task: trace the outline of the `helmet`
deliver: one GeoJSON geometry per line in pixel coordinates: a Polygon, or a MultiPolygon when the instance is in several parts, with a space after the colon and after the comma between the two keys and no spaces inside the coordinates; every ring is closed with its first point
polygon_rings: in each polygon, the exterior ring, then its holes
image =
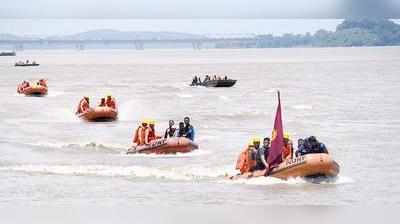
{"type": "Polygon", "coordinates": [[[260,143],[261,139],[260,141],[260,137],[256,136],[252,138],[252,141],[253,145],[255,143],[260,143]]]}
{"type": "Polygon", "coordinates": [[[149,119],[148,124],[153,125],[155,124],[155,120],[153,119],[149,119]]]}
{"type": "Polygon", "coordinates": [[[143,124],[149,124],[149,119],[144,119],[140,122],[143,124]]]}
{"type": "Polygon", "coordinates": [[[284,139],[290,139],[290,136],[288,132],[285,132],[284,135],[284,139]]]}

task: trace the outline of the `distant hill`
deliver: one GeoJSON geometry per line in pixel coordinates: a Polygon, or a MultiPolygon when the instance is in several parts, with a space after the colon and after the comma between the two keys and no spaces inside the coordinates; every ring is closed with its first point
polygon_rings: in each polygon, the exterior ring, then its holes
{"type": "Polygon", "coordinates": [[[297,47],[301,46],[310,47],[317,46],[315,47],[362,46],[393,46],[400,45],[400,25],[386,19],[350,19],[344,21],[338,25],[336,31],[319,30],[313,35],[308,33],[305,35],[300,35],[286,34],[282,36],[263,35],[257,36],[258,41],[255,47],[263,48],[268,47],[297,47]]]}

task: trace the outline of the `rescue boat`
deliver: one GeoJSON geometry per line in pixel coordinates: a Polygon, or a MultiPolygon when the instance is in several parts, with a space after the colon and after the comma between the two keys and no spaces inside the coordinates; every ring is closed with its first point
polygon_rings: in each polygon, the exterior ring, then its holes
{"type": "Polygon", "coordinates": [[[23,88],[22,89],[19,85],[18,89],[18,93],[23,94],[27,96],[43,96],[47,94],[48,92],[48,88],[44,86],[40,85],[32,85],[32,84],[27,87],[23,88]]]}
{"type": "Polygon", "coordinates": [[[226,80],[209,80],[202,83],[192,83],[191,86],[197,86],[214,87],[231,87],[235,85],[237,81],[238,80],[228,79],[226,80]]]}
{"type": "Polygon", "coordinates": [[[190,152],[196,149],[198,149],[198,145],[189,139],[188,138],[180,137],[172,137],[174,138],[162,139],[158,139],[154,140],[148,145],[144,145],[134,146],[129,149],[128,148],[127,154],[134,154],[138,153],[151,154],[151,153],[158,154],[167,154],[186,153],[190,152]]]}
{"type": "Polygon", "coordinates": [[[88,110],[82,113],[78,114],[78,117],[87,121],[96,122],[113,121],[117,119],[118,115],[118,111],[110,107],[104,106],[96,106],[98,107],[88,109],[88,110]]]}
{"type": "MultiPolygon", "coordinates": [[[[292,178],[300,177],[308,179],[321,178],[335,178],[339,174],[340,168],[337,162],[333,160],[329,154],[321,153],[316,154],[309,154],[289,159],[283,162],[278,166],[274,168],[270,171],[268,175],[277,178],[285,180],[292,178]]],[[[267,170],[261,170],[259,171],[250,172],[242,174],[239,174],[235,176],[231,176],[230,179],[250,178],[254,177],[265,176],[267,170]]]]}

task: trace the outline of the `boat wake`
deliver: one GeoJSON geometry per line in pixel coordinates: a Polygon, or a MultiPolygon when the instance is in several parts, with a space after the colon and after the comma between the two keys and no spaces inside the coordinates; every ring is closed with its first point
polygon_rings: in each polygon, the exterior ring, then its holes
{"type": "Polygon", "coordinates": [[[64,143],[44,142],[39,142],[35,143],[27,143],[25,144],[31,146],[35,147],[39,147],[41,149],[46,149],[59,150],[66,151],[87,152],[93,152],[114,153],[121,153],[126,151],[128,147],[129,146],[123,145],[114,144],[98,143],[94,142],[84,143],[64,143]]]}
{"type": "Polygon", "coordinates": [[[18,165],[16,166],[4,166],[0,167],[0,172],[22,172],[30,174],[43,174],[60,175],[83,176],[92,176],[115,177],[140,177],[144,178],[149,177],[161,179],[178,180],[191,180],[191,177],[179,174],[167,169],[157,168],[153,168],[138,166],[119,166],[97,165],[18,165]]]}
{"type": "MultiPolygon", "coordinates": [[[[211,154],[211,151],[209,151],[200,149],[198,150],[194,150],[190,152],[186,153],[167,154],[129,154],[129,155],[124,153],[123,156],[131,157],[148,158],[189,158],[194,157],[207,155],[211,154]]],[[[126,147],[125,150],[126,152],[126,147]]]]}

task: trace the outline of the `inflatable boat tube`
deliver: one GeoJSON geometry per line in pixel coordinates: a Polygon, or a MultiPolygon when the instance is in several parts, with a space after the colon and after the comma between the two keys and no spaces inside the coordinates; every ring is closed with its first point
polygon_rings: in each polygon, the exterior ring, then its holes
{"type": "MultiPolygon", "coordinates": [[[[334,178],[338,175],[340,170],[340,166],[331,158],[329,154],[320,153],[318,154],[309,154],[284,161],[278,167],[274,168],[269,172],[269,176],[285,180],[289,178],[301,177],[306,178],[334,178]]],[[[265,176],[266,170],[261,170],[257,171],[236,175],[229,178],[231,179],[246,178],[265,176]]]]}
{"type": "Polygon", "coordinates": [[[162,139],[158,139],[154,140],[148,145],[142,145],[130,148],[127,152],[127,154],[141,153],[150,154],[152,153],[157,154],[168,154],[185,153],[190,152],[196,149],[198,149],[198,145],[189,139],[182,137],[172,137],[174,138],[162,139]]]}
{"type": "Polygon", "coordinates": [[[96,108],[91,108],[87,111],[78,115],[78,117],[87,121],[98,122],[109,121],[113,121],[117,119],[118,115],[118,111],[109,107],[94,107],[96,108]]]}
{"type": "Polygon", "coordinates": [[[31,85],[29,86],[24,88],[19,91],[21,93],[27,96],[43,96],[47,94],[48,92],[48,88],[40,85],[31,85]]]}

